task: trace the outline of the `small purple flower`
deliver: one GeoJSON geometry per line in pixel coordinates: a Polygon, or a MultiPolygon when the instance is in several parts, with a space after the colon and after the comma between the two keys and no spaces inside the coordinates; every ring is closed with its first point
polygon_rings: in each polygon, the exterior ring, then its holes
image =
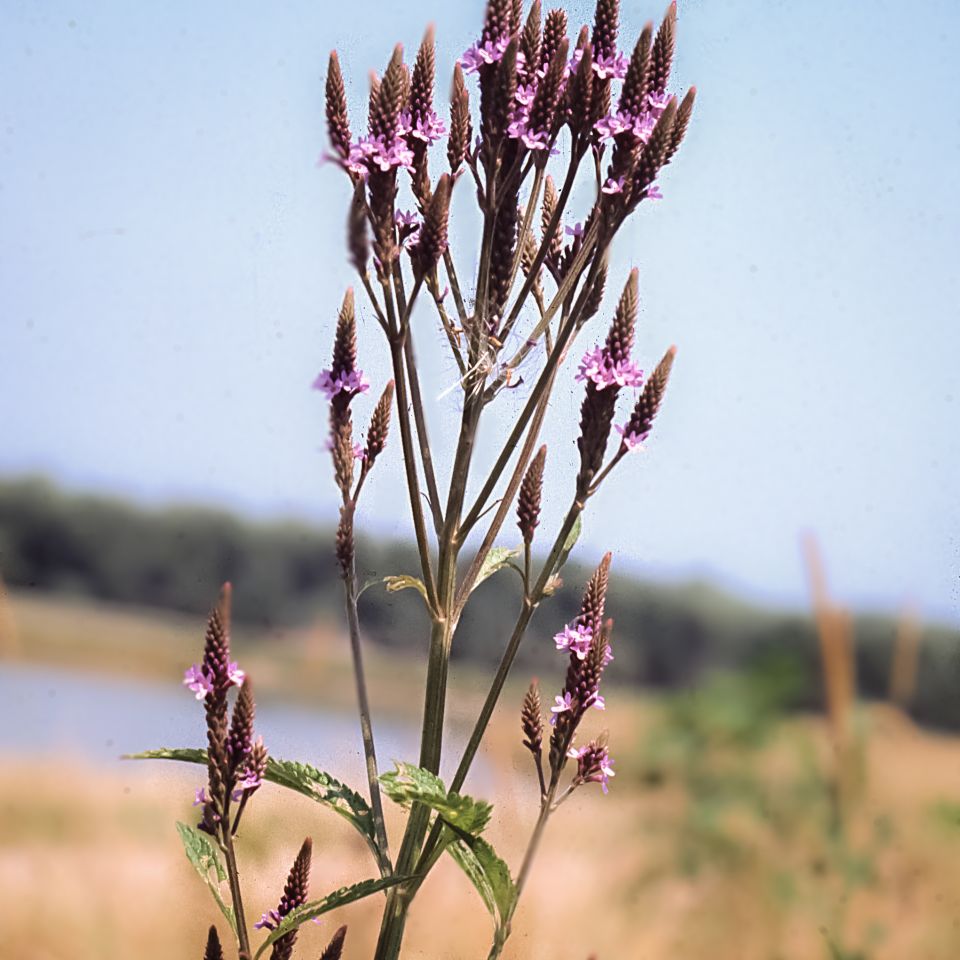
{"type": "Polygon", "coordinates": [[[432,109],[426,115],[413,118],[408,110],[401,113],[398,134],[407,135],[420,140],[429,145],[441,139],[446,133],[446,125],[432,109]]]}
{"type": "Polygon", "coordinates": [[[610,386],[625,387],[639,387],[643,381],[643,372],[628,360],[614,362],[608,351],[602,347],[597,347],[587,352],[582,359],[576,377],[578,381],[592,381],[599,390],[610,386]]]}
{"type": "Polygon", "coordinates": [[[354,458],[363,461],[366,456],[364,445],[358,442],[353,444],[353,452],[354,458]]]}
{"type": "Polygon", "coordinates": [[[660,93],[652,92],[647,95],[647,100],[653,112],[654,111],[658,117],[665,109],[673,96],[669,93],[664,91],[660,93]]]}
{"type": "Polygon", "coordinates": [[[414,228],[418,226],[419,222],[417,216],[414,212],[401,210],[396,210],[394,219],[396,224],[401,227],[407,227],[414,228]]]}
{"type": "Polygon", "coordinates": [[[203,700],[208,694],[213,692],[213,684],[211,679],[201,666],[193,665],[184,672],[183,684],[193,691],[197,700],[203,700]]]}
{"type": "Polygon", "coordinates": [[[200,788],[195,791],[195,798],[191,806],[204,805],[209,801],[209,799],[206,794],[206,788],[200,788]]]}
{"type": "Polygon", "coordinates": [[[369,384],[362,371],[356,370],[347,372],[334,377],[332,369],[324,369],[318,376],[312,384],[312,388],[323,392],[326,397],[331,400],[340,392],[355,394],[364,392],[369,389],[369,384]]]}
{"type": "Polygon", "coordinates": [[[612,178],[608,178],[603,185],[601,189],[602,193],[610,195],[622,193],[625,182],[625,177],[621,177],[616,179],[612,178]]]}
{"type": "Polygon", "coordinates": [[[633,128],[634,122],[633,117],[627,114],[618,113],[603,117],[594,124],[594,128],[601,136],[604,140],[612,138],[633,128]]]}
{"type": "Polygon", "coordinates": [[[606,57],[600,56],[595,57],[592,64],[593,70],[600,79],[624,79],[626,75],[628,64],[627,59],[621,51],[606,57]]]}
{"type": "Polygon", "coordinates": [[[283,919],[277,910],[272,910],[263,914],[260,920],[253,925],[257,929],[261,929],[274,930],[283,919]]]}
{"type": "Polygon", "coordinates": [[[616,775],[613,769],[613,761],[605,744],[595,741],[579,749],[571,747],[567,754],[568,758],[577,760],[578,764],[577,780],[582,783],[595,782],[600,782],[604,794],[608,793],[608,780],[616,775]]]}
{"type": "Polygon", "coordinates": [[[584,224],[578,221],[573,227],[565,227],[565,234],[577,238],[582,238],[584,234],[584,224]]]}
{"type": "Polygon", "coordinates": [[[566,691],[562,696],[555,696],[555,705],[550,708],[552,715],[550,720],[551,725],[556,725],[557,719],[559,714],[572,711],[573,707],[573,700],[570,692],[566,691]]]}
{"type": "Polygon", "coordinates": [[[246,676],[245,671],[239,668],[238,663],[234,661],[229,663],[228,668],[228,679],[230,683],[237,686],[241,686],[246,676]]]}
{"type": "Polygon", "coordinates": [[[503,36],[494,41],[488,41],[482,44],[475,44],[466,50],[458,61],[466,74],[476,72],[482,67],[497,62],[502,59],[504,53],[509,43],[509,37],[503,36]]]}
{"type": "Polygon", "coordinates": [[[515,97],[517,103],[525,107],[531,106],[535,97],[536,91],[536,84],[531,83],[526,85],[518,85],[515,97]]]}
{"type": "Polygon", "coordinates": [[[529,150],[547,150],[549,146],[549,136],[547,131],[532,131],[528,120],[525,116],[514,120],[508,127],[508,136],[513,139],[520,139],[529,150]]]}
{"type": "Polygon", "coordinates": [[[654,184],[647,188],[644,194],[644,199],[659,200],[663,199],[663,196],[658,186],[654,184]]]}
{"type": "Polygon", "coordinates": [[[593,632],[589,625],[578,624],[574,627],[565,626],[563,630],[554,636],[555,643],[558,650],[565,650],[577,656],[578,660],[584,660],[588,654],[591,644],[593,632]]]}
{"type": "Polygon", "coordinates": [[[245,774],[243,779],[238,782],[236,789],[232,792],[231,797],[234,802],[239,802],[242,798],[244,793],[248,791],[253,791],[259,788],[262,782],[260,777],[257,771],[248,769],[245,774]]]}
{"type": "Polygon", "coordinates": [[[623,445],[628,452],[637,449],[641,450],[645,449],[643,444],[649,436],[650,431],[646,431],[638,434],[632,430],[627,431],[629,425],[616,425],[615,428],[622,438],[623,445]]]}

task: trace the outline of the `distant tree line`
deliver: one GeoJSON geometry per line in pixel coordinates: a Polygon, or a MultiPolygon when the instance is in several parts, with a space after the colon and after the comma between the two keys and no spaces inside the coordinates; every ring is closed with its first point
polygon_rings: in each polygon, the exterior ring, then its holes
{"type": "MultiPolygon", "coordinates": [[[[342,597],[332,557],[333,532],[298,522],[252,522],[208,507],[178,506],[149,509],[109,498],[63,492],[43,478],[29,477],[0,482],[0,575],[12,586],[205,615],[224,580],[234,583],[234,614],[238,622],[265,628],[299,625],[320,615],[339,617],[342,597]]],[[[652,688],[684,688],[716,668],[741,668],[774,658],[787,658],[803,680],[797,705],[812,706],[820,700],[819,657],[815,628],[809,615],[751,607],[700,582],[666,586],[614,575],[607,610],[615,619],[616,680],[652,688]]],[[[960,729],[960,644],[954,631],[929,625],[922,634],[914,716],[924,724],[960,729]]],[[[506,569],[482,584],[465,610],[454,657],[488,664],[497,663],[519,605],[519,578],[506,569]]],[[[390,647],[419,650],[424,642],[426,618],[418,595],[412,589],[394,594],[375,584],[360,597],[366,632],[372,641],[390,647]]],[[[517,666],[526,672],[555,669],[551,635],[575,616],[588,569],[571,562],[563,569],[563,587],[541,606],[517,666]]],[[[859,615],[855,621],[858,685],[863,696],[886,697],[896,629],[892,618],[859,615]]],[[[417,571],[416,553],[407,543],[369,540],[358,542],[358,556],[369,579],[417,571]]]]}

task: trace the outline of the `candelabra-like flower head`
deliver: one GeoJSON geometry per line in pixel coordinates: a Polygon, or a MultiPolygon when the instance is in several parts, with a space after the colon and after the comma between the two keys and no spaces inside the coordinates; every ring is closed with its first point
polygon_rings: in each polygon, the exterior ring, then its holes
{"type": "MultiPolygon", "coordinates": [[[[264,914],[254,926],[259,929],[274,930],[289,913],[306,902],[308,894],[310,868],[312,849],[312,840],[308,837],[304,842],[289,873],[282,897],[276,909],[264,914]]],[[[294,929],[274,942],[271,960],[290,960],[298,932],[294,929]]]]}

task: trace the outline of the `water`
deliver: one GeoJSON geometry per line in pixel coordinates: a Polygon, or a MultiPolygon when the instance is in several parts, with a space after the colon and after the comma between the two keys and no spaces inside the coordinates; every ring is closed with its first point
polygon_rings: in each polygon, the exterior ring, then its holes
{"type": "MultiPolygon", "coordinates": [[[[74,756],[100,763],[116,763],[120,755],[157,747],[205,746],[205,729],[202,705],[182,686],[96,676],[41,666],[0,663],[0,754],[74,756]]],[[[291,706],[266,699],[257,705],[256,728],[273,756],[307,761],[336,775],[355,779],[363,776],[363,753],[358,721],[355,716],[291,706]]],[[[419,735],[408,725],[379,723],[376,728],[379,765],[389,770],[391,759],[416,759],[419,751],[419,735]]],[[[452,737],[453,754],[459,754],[465,738],[452,737]]]]}

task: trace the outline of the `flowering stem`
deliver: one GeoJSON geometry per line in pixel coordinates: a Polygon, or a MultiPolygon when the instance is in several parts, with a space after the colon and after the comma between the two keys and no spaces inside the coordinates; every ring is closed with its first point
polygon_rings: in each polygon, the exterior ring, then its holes
{"type": "Polygon", "coordinates": [[[239,874],[232,834],[228,827],[228,809],[225,808],[223,835],[219,843],[225,859],[238,938],[240,960],[249,960],[252,956],[243,905],[239,874]]]}
{"type": "Polygon", "coordinates": [[[410,422],[402,342],[398,334],[389,287],[384,284],[391,334],[389,338],[396,393],[396,399],[407,485],[424,583],[431,609],[436,609],[437,598],[422,507],[410,422]]]}
{"type": "Polygon", "coordinates": [[[358,614],[355,564],[351,562],[350,568],[344,581],[345,601],[361,728],[374,828],[377,840],[377,853],[378,865],[382,876],[389,876],[392,871],[380,790],[378,768],[372,727],[371,714],[363,663],[358,614]]]}

